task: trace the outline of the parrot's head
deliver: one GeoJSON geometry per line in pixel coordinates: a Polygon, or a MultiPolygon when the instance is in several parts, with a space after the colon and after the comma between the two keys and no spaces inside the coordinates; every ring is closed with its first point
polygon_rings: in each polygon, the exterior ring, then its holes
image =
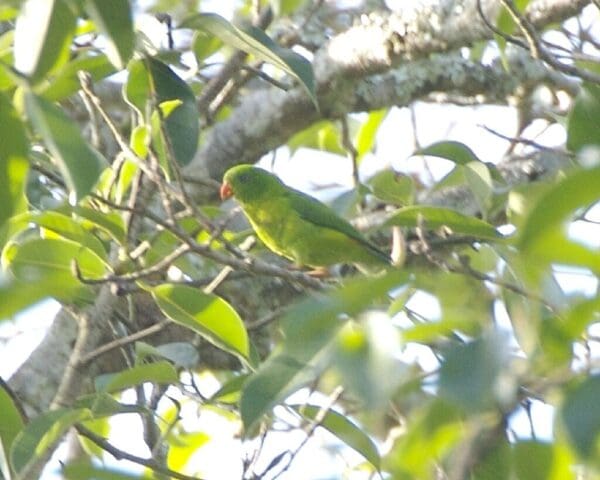
{"type": "Polygon", "coordinates": [[[220,189],[221,200],[224,200],[233,196],[240,202],[246,202],[255,200],[263,196],[271,195],[283,186],[280,180],[274,175],[262,169],[249,165],[241,165],[230,168],[225,174],[220,189]]]}

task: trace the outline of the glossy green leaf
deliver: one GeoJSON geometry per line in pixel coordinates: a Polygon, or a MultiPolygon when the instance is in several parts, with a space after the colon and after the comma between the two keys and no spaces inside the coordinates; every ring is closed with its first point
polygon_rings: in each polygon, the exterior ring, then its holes
{"type": "Polygon", "coordinates": [[[112,393],[127,389],[148,382],[159,384],[170,384],[177,383],[179,379],[177,372],[171,363],[167,361],[159,361],[152,363],[138,365],[123,371],[113,374],[105,374],[98,376],[95,380],[95,387],[97,391],[112,393]]]}
{"type": "Polygon", "coordinates": [[[73,262],[77,262],[79,270],[84,277],[93,279],[101,278],[107,271],[107,267],[103,260],[90,250],[72,241],[56,238],[43,239],[39,238],[27,239],[22,243],[9,243],[3,252],[2,261],[4,267],[9,269],[20,282],[32,282],[33,285],[37,284],[43,287],[43,291],[49,287],[46,280],[52,280],[56,286],[50,290],[59,298],[71,298],[76,292],[87,290],[73,274],[73,262]]]}
{"type": "Polygon", "coordinates": [[[18,474],[24,470],[29,464],[37,459],[42,458],[47,452],[52,450],[63,437],[67,430],[76,423],[91,418],[90,410],[84,409],[69,409],[65,408],[51,411],[41,414],[29,422],[21,432],[15,437],[10,454],[10,462],[13,469],[18,474]]]}
{"type": "Polygon", "coordinates": [[[600,376],[594,375],[586,378],[578,385],[569,392],[564,400],[561,410],[561,418],[571,441],[577,453],[582,457],[586,459],[598,458],[600,451],[599,445],[600,435],[600,411],[597,407],[598,398],[600,398],[600,376]]]}
{"type": "Polygon", "coordinates": [[[107,52],[108,57],[113,65],[119,69],[123,68],[127,62],[132,56],[135,44],[135,37],[133,29],[133,20],[130,2],[127,0],[86,0],[84,5],[86,11],[93,20],[97,27],[107,38],[109,42],[107,52]]]}
{"type": "Polygon", "coordinates": [[[68,0],[28,0],[22,5],[15,29],[14,65],[17,70],[26,75],[36,82],[42,79],[50,70],[68,60],[70,47],[76,25],[76,17],[68,0]]]}
{"type": "MultiPolygon", "coordinates": [[[[507,351],[505,343],[500,337],[486,337],[461,345],[455,345],[446,352],[440,371],[439,389],[440,395],[456,404],[466,412],[477,412],[495,407],[498,401],[497,395],[499,391],[497,385],[501,372],[505,369],[507,360],[506,355],[507,351]]],[[[517,392],[503,391],[503,395],[512,396],[517,392]]]]}
{"type": "MultiPolygon", "coordinates": [[[[379,469],[381,459],[377,448],[375,444],[367,434],[359,427],[349,420],[347,416],[333,410],[328,410],[319,424],[334,435],[344,443],[355,450],[368,460],[372,465],[379,469]]],[[[305,417],[313,421],[317,419],[320,415],[321,407],[313,405],[295,405],[291,407],[305,417]]]]}
{"type": "Polygon", "coordinates": [[[70,61],[56,72],[56,74],[50,79],[48,84],[44,84],[39,91],[40,95],[50,101],[62,101],[78,91],[81,87],[80,81],[78,77],[78,72],[82,71],[86,72],[90,75],[92,82],[96,82],[105,78],[112,74],[116,71],[114,67],[109,61],[106,55],[89,52],[70,61]]]}
{"type": "Polygon", "coordinates": [[[29,163],[27,158],[28,150],[28,142],[24,127],[19,118],[9,99],[0,93],[0,125],[2,129],[2,139],[0,143],[0,246],[4,244],[4,231],[2,227],[11,217],[25,206],[24,192],[29,163]]]}
{"type": "Polygon", "coordinates": [[[470,148],[461,142],[453,141],[441,141],[424,148],[416,151],[413,155],[422,155],[439,157],[449,160],[458,165],[465,165],[471,162],[481,162],[475,154],[470,148]]]}
{"type": "Polygon", "coordinates": [[[387,109],[384,109],[370,112],[366,120],[360,126],[357,133],[355,141],[357,154],[357,163],[361,161],[365,155],[371,152],[375,146],[377,132],[380,126],[387,114],[387,109]]]}
{"type": "Polygon", "coordinates": [[[422,217],[424,228],[431,229],[435,229],[443,226],[449,228],[454,234],[470,236],[477,238],[499,241],[503,239],[502,235],[491,225],[479,219],[462,214],[449,208],[417,205],[402,208],[393,213],[385,223],[387,225],[393,225],[415,227],[419,225],[419,218],[422,217]]]}
{"type": "Polygon", "coordinates": [[[600,118],[600,86],[593,84],[584,84],[581,88],[576,98],[568,118],[567,129],[567,148],[575,153],[587,145],[591,145],[600,146],[600,132],[597,126],[597,119],[600,118]]]}
{"type": "Polygon", "coordinates": [[[314,76],[310,62],[300,55],[288,49],[281,47],[273,42],[262,30],[251,26],[240,30],[224,18],[216,14],[208,13],[192,15],[182,23],[181,28],[189,28],[207,31],[219,38],[226,44],[234,48],[242,50],[252,54],[259,59],[272,64],[298,79],[316,106],[317,104],[314,76]]]}
{"type": "Polygon", "coordinates": [[[9,468],[7,464],[3,464],[2,460],[7,459],[14,440],[24,426],[24,419],[14,397],[10,394],[5,385],[0,383],[0,412],[2,412],[2,421],[0,421],[0,477],[3,475],[6,479],[10,478],[9,468]]]}
{"type": "Polygon", "coordinates": [[[332,341],[345,322],[341,315],[354,315],[366,308],[375,300],[395,286],[403,284],[408,281],[408,273],[404,271],[393,271],[377,279],[363,278],[350,281],[342,288],[325,295],[321,294],[308,297],[291,308],[282,321],[285,338],[282,350],[268,358],[254,375],[245,384],[240,404],[242,420],[247,434],[252,433],[254,427],[271,408],[316,377],[323,367],[322,363],[332,341]]]}
{"type": "Polygon", "coordinates": [[[198,289],[182,285],[164,284],[151,288],[150,290],[158,306],[166,316],[175,322],[196,332],[218,347],[247,359],[250,350],[248,336],[244,325],[240,317],[230,304],[218,296],[204,293],[198,289]]]}
{"type": "Polygon", "coordinates": [[[111,211],[102,211],[86,206],[65,206],[56,210],[67,214],[71,214],[77,222],[81,224],[83,228],[87,229],[96,228],[106,233],[116,241],[122,244],[126,241],[127,236],[125,223],[122,217],[117,212],[111,211]]]}
{"type": "Polygon", "coordinates": [[[172,158],[181,165],[186,165],[191,161],[197,149],[199,137],[199,117],[194,94],[186,82],[176,75],[171,68],[157,59],[148,58],[131,62],[128,68],[130,74],[125,87],[125,92],[128,102],[133,105],[149,123],[152,117],[147,117],[146,112],[153,112],[152,133],[153,142],[164,168],[169,164],[168,160],[172,158]],[[159,114],[155,108],[161,109],[159,114]]]}
{"type": "Polygon", "coordinates": [[[41,136],[57,163],[70,191],[73,203],[88,195],[98,180],[103,167],[104,161],[101,157],[86,141],[83,137],[79,126],[70,119],[59,107],[32,93],[28,92],[25,96],[25,103],[28,117],[37,131],[41,136]]]}
{"type": "Polygon", "coordinates": [[[10,319],[16,314],[28,307],[32,306],[48,297],[54,297],[64,299],[68,299],[75,296],[82,286],[78,285],[65,285],[64,279],[61,273],[52,274],[46,273],[38,279],[31,278],[25,281],[12,278],[8,280],[3,279],[0,285],[0,321],[10,319]]]}

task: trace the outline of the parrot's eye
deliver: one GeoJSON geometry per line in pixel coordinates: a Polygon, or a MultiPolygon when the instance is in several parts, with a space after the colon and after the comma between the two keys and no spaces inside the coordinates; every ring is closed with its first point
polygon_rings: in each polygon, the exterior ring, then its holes
{"type": "Polygon", "coordinates": [[[240,182],[244,183],[248,182],[249,178],[249,175],[247,174],[241,174],[239,177],[240,182]]]}

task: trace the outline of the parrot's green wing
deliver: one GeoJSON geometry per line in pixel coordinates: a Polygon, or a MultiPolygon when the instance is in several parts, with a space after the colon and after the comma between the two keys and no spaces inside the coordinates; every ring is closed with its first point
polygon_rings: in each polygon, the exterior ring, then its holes
{"type": "Polygon", "coordinates": [[[390,260],[387,255],[372,244],[349,223],[344,219],[338,216],[333,210],[314,198],[297,190],[290,189],[286,194],[291,208],[304,220],[320,227],[340,232],[359,243],[384,262],[389,264],[390,260]]]}

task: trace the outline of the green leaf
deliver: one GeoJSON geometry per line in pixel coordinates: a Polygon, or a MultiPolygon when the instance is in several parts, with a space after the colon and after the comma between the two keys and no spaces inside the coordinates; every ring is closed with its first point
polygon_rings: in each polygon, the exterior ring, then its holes
{"type": "Polygon", "coordinates": [[[43,458],[46,453],[54,448],[71,426],[84,420],[91,418],[89,410],[85,409],[61,409],[43,413],[28,423],[22,431],[15,437],[10,454],[10,462],[13,469],[18,474],[32,462],[36,461],[36,459],[43,458]]]}
{"type": "Polygon", "coordinates": [[[109,211],[105,212],[84,206],[67,206],[56,209],[59,212],[73,215],[76,220],[86,229],[97,228],[105,232],[120,244],[124,244],[127,239],[126,227],[123,218],[116,212],[109,211]]]}
{"type": "Polygon", "coordinates": [[[14,55],[15,61],[14,65],[17,70],[28,76],[35,82],[39,81],[53,68],[64,63],[68,60],[70,47],[76,25],[76,17],[67,0],[27,0],[21,8],[15,28],[14,55]]]}
{"type": "MultiPolygon", "coordinates": [[[[153,111],[152,134],[154,145],[160,157],[162,166],[167,170],[168,161],[171,157],[181,165],[187,165],[193,158],[198,145],[199,135],[199,117],[194,94],[188,85],[170,69],[167,65],[156,59],[150,58],[130,62],[128,69],[130,74],[125,87],[126,99],[145,117],[147,111],[153,111]],[[157,112],[156,108],[161,108],[161,115],[157,112]],[[167,111],[165,106],[171,106],[167,111]]],[[[151,117],[145,120],[152,121],[151,117]]]]}
{"type": "Polygon", "coordinates": [[[379,278],[362,278],[350,281],[341,289],[332,291],[328,295],[318,294],[298,303],[289,310],[282,321],[285,339],[281,352],[273,354],[247,382],[244,387],[240,404],[241,415],[246,434],[250,434],[259,420],[274,406],[291,394],[315,378],[323,367],[322,363],[332,341],[345,322],[341,315],[354,315],[366,308],[375,300],[384,294],[394,286],[405,283],[408,279],[408,273],[404,271],[392,271],[379,278]]]}
{"type": "Polygon", "coordinates": [[[283,48],[276,44],[260,29],[250,26],[244,29],[239,29],[224,18],[216,14],[208,13],[194,15],[185,20],[180,27],[207,31],[219,38],[226,44],[232,47],[252,54],[259,59],[272,64],[298,79],[315,105],[317,105],[314,76],[310,62],[300,55],[288,49],[283,48]]]}
{"type": "Polygon", "coordinates": [[[108,37],[109,45],[107,52],[108,57],[113,65],[119,69],[123,69],[127,62],[132,56],[135,44],[135,37],[133,29],[133,22],[131,8],[130,4],[128,0],[86,0],[85,5],[85,9],[96,25],[98,29],[108,37]]]}
{"type": "Polygon", "coordinates": [[[248,336],[244,325],[240,317],[230,304],[218,296],[204,293],[198,289],[182,285],[164,284],[149,289],[162,312],[173,321],[196,332],[218,347],[247,359],[250,351],[248,336]]]}
{"type": "Polygon", "coordinates": [[[484,239],[499,241],[504,238],[492,225],[476,218],[464,215],[454,210],[448,208],[416,205],[402,208],[393,213],[384,225],[393,225],[415,227],[419,225],[419,217],[422,217],[424,228],[433,229],[445,226],[449,228],[454,234],[471,236],[484,239]]]}
{"type": "Polygon", "coordinates": [[[136,342],[135,346],[136,362],[137,364],[149,356],[154,356],[167,359],[176,365],[184,368],[191,369],[197,366],[199,357],[198,351],[192,344],[184,342],[177,342],[169,343],[157,346],[153,346],[144,342],[136,342]]]}
{"type": "Polygon", "coordinates": [[[596,123],[598,118],[600,118],[600,86],[593,84],[584,84],[580,89],[568,118],[567,129],[567,148],[575,153],[587,145],[593,145],[600,146],[600,132],[596,123]]]}
{"type": "MultiPolygon", "coordinates": [[[[447,352],[441,367],[439,385],[440,395],[453,402],[467,412],[477,412],[493,408],[499,402],[498,395],[498,383],[500,374],[506,367],[507,358],[505,341],[497,336],[477,339],[467,344],[453,346],[447,352]]],[[[516,392],[502,391],[503,395],[512,396],[516,392]]]]}
{"type": "Polygon", "coordinates": [[[524,440],[516,443],[513,447],[513,460],[516,476],[519,480],[536,480],[541,479],[556,480],[576,478],[572,468],[575,461],[565,447],[558,442],[552,443],[543,443],[539,441],[531,440],[524,440]]]}
{"type": "Polygon", "coordinates": [[[56,72],[55,76],[49,80],[48,84],[45,83],[39,91],[40,95],[51,102],[64,100],[79,90],[81,86],[78,75],[78,71],[86,71],[90,76],[92,81],[96,82],[105,78],[112,74],[116,71],[114,67],[108,60],[107,56],[103,54],[97,54],[89,51],[77,57],[69,62],[56,72]]]}
{"type": "Polygon", "coordinates": [[[453,141],[441,141],[424,148],[416,151],[413,155],[423,155],[439,157],[449,160],[458,165],[465,165],[471,162],[480,162],[480,160],[470,148],[461,142],[453,141]]]}
{"type": "Polygon", "coordinates": [[[61,274],[48,274],[36,279],[29,279],[26,281],[21,281],[17,279],[3,280],[0,284],[0,321],[9,319],[17,313],[33,305],[46,298],[51,297],[66,299],[76,295],[82,286],[76,284],[75,288],[63,285],[63,278],[61,274]]]}
{"type": "Polygon", "coordinates": [[[17,113],[8,98],[0,93],[0,125],[2,129],[2,141],[0,141],[0,246],[4,244],[4,233],[3,225],[17,212],[25,206],[24,192],[28,169],[27,155],[28,151],[28,143],[24,126],[21,122],[17,113]]]}
{"type": "Polygon", "coordinates": [[[64,239],[71,241],[89,249],[101,259],[108,264],[108,255],[104,246],[100,240],[94,235],[82,227],[77,221],[70,217],[54,211],[48,210],[43,212],[29,214],[27,217],[28,222],[39,226],[45,229],[45,238],[51,238],[50,232],[54,232],[64,239]]]}
{"type": "Polygon", "coordinates": [[[317,122],[292,136],[287,143],[291,153],[293,153],[300,148],[310,148],[339,155],[345,155],[346,152],[342,146],[341,135],[339,129],[334,122],[327,120],[317,122]]]}
{"type": "Polygon", "coordinates": [[[598,186],[600,182],[600,166],[591,169],[575,171],[541,195],[525,221],[521,232],[520,243],[522,250],[536,255],[536,258],[563,263],[580,265],[591,269],[600,273],[600,254],[577,243],[567,240],[565,233],[568,220],[576,214],[578,210],[585,208],[598,201],[598,186]]]}
{"type": "MultiPolygon", "coordinates": [[[[319,425],[326,429],[347,445],[355,450],[368,460],[374,466],[379,470],[381,461],[379,453],[375,444],[367,434],[359,427],[349,420],[347,416],[332,410],[328,410],[319,425]]],[[[313,421],[320,415],[321,407],[313,405],[293,405],[292,408],[305,417],[313,421]]]]}
{"type": "Polygon", "coordinates": [[[464,166],[464,172],[467,183],[475,198],[480,211],[485,217],[491,206],[493,193],[493,186],[491,174],[486,164],[479,162],[470,162],[464,166]]]}
{"type": "Polygon", "coordinates": [[[107,272],[107,267],[103,260],[89,249],[71,241],[57,238],[33,238],[20,243],[10,242],[4,250],[2,256],[2,263],[5,268],[9,268],[19,282],[28,282],[43,287],[41,294],[52,292],[57,298],[68,299],[79,293],[84,293],[88,290],[87,286],[82,285],[72,272],[72,263],[76,261],[81,274],[86,278],[101,278],[107,272]],[[53,288],[47,284],[51,279],[55,283],[53,288]]]}
{"type": "Polygon", "coordinates": [[[113,374],[104,374],[95,378],[95,387],[98,392],[103,392],[114,393],[138,385],[148,382],[160,384],[170,384],[177,383],[179,379],[177,372],[171,363],[167,361],[159,361],[153,363],[138,365],[123,371],[113,374]]]}
{"type": "Polygon", "coordinates": [[[600,411],[597,407],[598,398],[600,398],[600,376],[595,375],[586,378],[568,393],[561,409],[561,416],[562,420],[570,439],[578,454],[585,459],[597,458],[600,453],[599,443],[600,425],[600,411]]]}
{"type": "Polygon", "coordinates": [[[192,49],[199,65],[200,65],[209,57],[217,52],[221,48],[223,44],[220,39],[213,35],[203,31],[198,31],[193,34],[192,49]]]}
{"type": "Polygon", "coordinates": [[[56,160],[69,189],[74,203],[89,194],[99,178],[104,161],[100,156],[84,139],[79,126],[69,119],[65,113],[58,107],[28,91],[25,96],[25,103],[28,117],[37,131],[42,137],[51,153],[56,160]]]}
{"type": "Polygon", "coordinates": [[[70,463],[62,468],[61,474],[68,480],[151,480],[156,479],[156,476],[151,474],[144,474],[140,475],[139,473],[129,474],[118,469],[102,466],[97,466],[84,462],[77,462],[75,463],[70,463]]]}
{"type": "Polygon", "coordinates": [[[413,203],[415,190],[414,182],[410,176],[399,174],[391,170],[383,170],[379,172],[368,181],[372,192],[376,197],[386,202],[398,205],[409,205],[413,203]]]}
{"type": "Polygon", "coordinates": [[[362,123],[359,129],[355,141],[357,154],[357,163],[361,161],[365,155],[371,152],[375,145],[377,132],[380,126],[387,114],[388,110],[385,109],[370,112],[366,121],[362,123]]]}
{"type": "Polygon", "coordinates": [[[21,412],[16,403],[16,399],[9,393],[4,383],[0,383],[0,412],[2,412],[2,420],[0,424],[0,477],[3,475],[5,479],[10,479],[10,475],[8,471],[8,466],[1,460],[7,458],[15,438],[24,426],[24,421],[21,412]]]}

